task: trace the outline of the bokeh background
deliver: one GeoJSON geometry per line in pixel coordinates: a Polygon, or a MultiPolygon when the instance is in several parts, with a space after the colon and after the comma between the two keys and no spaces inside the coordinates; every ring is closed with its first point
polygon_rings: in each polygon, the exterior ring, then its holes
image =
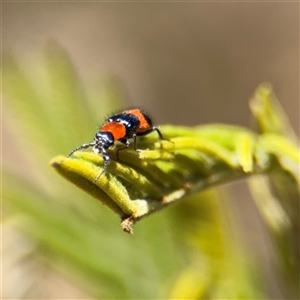
{"type": "MultiPolygon", "coordinates": [[[[2,51],[15,54],[24,67],[30,69],[33,61],[42,60],[42,52],[49,41],[55,41],[64,47],[71,57],[82,81],[95,86],[100,85],[104,78],[111,77],[117,83],[125,105],[143,107],[150,111],[157,124],[195,125],[209,123],[225,123],[252,126],[247,102],[260,82],[268,81],[273,84],[277,96],[288,115],[295,130],[299,132],[299,3],[293,2],[186,2],[49,2],[20,2],[2,2],[2,51]]],[[[239,182],[232,185],[236,197],[225,201],[230,201],[236,212],[239,226],[243,234],[243,244],[258,260],[263,267],[269,296],[275,298],[283,297],[277,284],[272,258],[272,246],[266,234],[266,229],[258,214],[244,182],[239,182]]],[[[8,110],[4,98],[3,115],[3,159],[5,167],[21,174],[27,166],[17,140],[16,129],[8,110]]],[[[57,287],[53,297],[77,298],[88,297],[85,293],[66,282],[55,273],[48,275],[48,279],[57,287]]],[[[94,111],[99,119],[103,118],[103,111],[94,111]]],[[[86,136],[87,142],[93,136],[94,132],[87,132],[86,136]]],[[[12,293],[8,286],[6,293],[12,293]]],[[[78,145],[86,141],[78,140],[78,145]]],[[[70,135],[76,134],[76,129],[70,135]]]]}

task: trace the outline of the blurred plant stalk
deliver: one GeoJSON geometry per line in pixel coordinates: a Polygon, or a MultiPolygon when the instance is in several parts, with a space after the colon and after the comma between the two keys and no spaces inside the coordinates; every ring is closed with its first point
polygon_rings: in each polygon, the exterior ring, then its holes
{"type": "Polygon", "coordinates": [[[272,148],[274,153],[274,168],[267,174],[250,178],[248,182],[254,200],[258,208],[266,223],[273,241],[278,253],[276,257],[278,266],[281,271],[282,277],[285,282],[286,292],[287,296],[292,298],[299,299],[299,280],[300,272],[299,264],[300,246],[299,239],[300,235],[299,231],[300,219],[299,208],[300,210],[299,175],[299,164],[292,160],[287,153],[290,153],[290,149],[284,145],[283,140],[287,136],[293,146],[298,150],[298,140],[281,105],[277,100],[269,84],[264,84],[258,88],[254,96],[250,102],[250,107],[256,123],[257,129],[260,134],[267,137],[264,148],[272,148]]]}

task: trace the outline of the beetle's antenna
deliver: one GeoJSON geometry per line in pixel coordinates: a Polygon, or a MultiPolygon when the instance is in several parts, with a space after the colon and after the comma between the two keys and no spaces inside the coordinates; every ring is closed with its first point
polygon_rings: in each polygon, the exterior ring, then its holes
{"type": "Polygon", "coordinates": [[[92,142],[87,144],[84,144],[78,147],[71,152],[67,157],[69,157],[74,153],[82,149],[87,149],[87,148],[95,146],[96,142],[95,144],[95,141],[92,142]]]}

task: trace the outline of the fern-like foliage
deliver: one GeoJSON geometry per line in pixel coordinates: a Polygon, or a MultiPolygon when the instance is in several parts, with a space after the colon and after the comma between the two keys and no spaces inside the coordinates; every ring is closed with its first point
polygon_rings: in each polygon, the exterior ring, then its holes
{"type": "MultiPolygon", "coordinates": [[[[112,160],[106,171],[95,184],[95,179],[102,170],[103,158],[88,151],[75,153],[72,157],[63,156],[95,133],[97,122],[121,104],[112,80],[101,79],[102,85],[84,84],[65,50],[52,41],[44,52],[45,61],[31,61],[29,70],[11,54],[3,53],[3,85],[5,118],[21,159],[18,164],[6,165],[3,171],[3,184],[4,232],[17,232],[23,237],[14,239],[4,257],[19,253],[11,269],[19,268],[18,277],[8,276],[4,298],[55,298],[44,294],[49,281],[36,270],[52,268],[87,292],[89,298],[104,299],[112,298],[143,299],[268,299],[267,292],[263,282],[262,269],[255,257],[244,246],[235,230],[239,228],[233,209],[225,200],[234,198],[221,186],[242,178],[248,180],[255,201],[270,231],[270,235],[278,249],[277,257],[281,267],[283,292],[290,298],[298,298],[299,250],[299,158],[297,141],[289,125],[288,120],[269,86],[265,84],[258,88],[250,104],[257,126],[257,131],[231,125],[217,124],[195,127],[159,126],[167,140],[159,141],[154,134],[138,140],[138,151],[128,149],[120,152],[118,161],[116,155],[117,144],[110,152],[112,160]],[[132,232],[132,224],[150,215],[135,226],[136,235],[122,235],[110,211],[99,205],[99,200],[120,217],[124,231],[132,232]],[[51,166],[68,181],[58,176],[48,164],[52,156],[51,166]],[[70,185],[69,180],[85,192],[70,185]],[[183,200],[183,204],[169,207],[183,200]],[[10,285],[19,289],[7,289],[10,285]]],[[[16,236],[6,233],[4,240],[16,236]]]]}

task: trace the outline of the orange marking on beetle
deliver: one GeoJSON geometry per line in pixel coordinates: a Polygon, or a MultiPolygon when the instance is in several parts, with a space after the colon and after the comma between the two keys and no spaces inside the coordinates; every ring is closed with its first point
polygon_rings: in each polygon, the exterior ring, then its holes
{"type": "Polygon", "coordinates": [[[124,125],[118,122],[110,122],[106,124],[101,128],[102,133],[103,132],[110,132],[113,136],[115,140],[118,140],[122,138],[126,135],[126,129],[124,125]]]}
{"type": "Polygon", "coordinates": [[[139,129],[138,127],[137,132],[143,132],[150,129],[152,127],[146,119],[144,115],[141,111],[140,109],[134,109],[132,110],[126,110],[125,113],[131,114],[136,116],[139,120],[140,122],[139,129]]]}

